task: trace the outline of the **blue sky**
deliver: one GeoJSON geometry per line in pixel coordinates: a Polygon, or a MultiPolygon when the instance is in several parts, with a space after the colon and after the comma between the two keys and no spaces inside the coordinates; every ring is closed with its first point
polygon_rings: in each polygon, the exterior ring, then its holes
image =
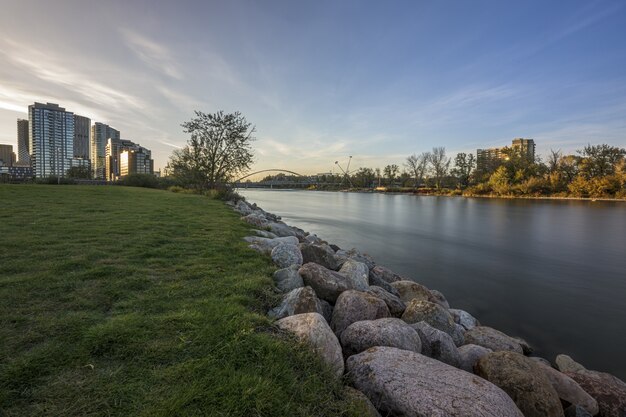
{"type": "Polygon", "coordinates": [[[0,30],[0,143],[16,144],[16,118],[26,116],[27,106],[35,101],[52,101],[121,130],[122,136],[152,149],[157,168],[165,165],[172,150],[185,145],[187,138],[179,124],[191,118],[194,108],[205,112],[240,110],[257,128],[255,169],[282,168],[307,173],[331,171],[335,161],[354,155],[352,166],[382,167],[393,162],[400,166],[408,155],[430,150],[433,146],[445,146],[451,156],[458,152],[475,152],[476,148],[507,145],[515,137],[534,137],[540,155],[553,148],[572,153],[589,142],[626,147],[626,3],[622,1],[391,1],[387,2],[345,1],[105,1],[1,1],[0,30]]]}

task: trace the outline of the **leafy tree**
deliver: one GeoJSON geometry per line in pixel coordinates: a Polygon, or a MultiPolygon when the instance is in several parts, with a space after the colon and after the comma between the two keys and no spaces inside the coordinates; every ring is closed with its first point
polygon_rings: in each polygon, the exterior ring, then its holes
{"type": "Polygon", "coordinates": [[[396,178],[399,171],[399,167],[395,164],[391,164],[386,166],[383,171],[384,172],[384,176],[388,179],[389,183],[389,185],[393,185],[393,183],[396,178]]]}
{"type": "Polygon", "coordinates": [[[455,168],[453,168],[451,172],[457,179],[460,187],[463,188],[468,187],[471,175],[476,165],[474,154],[458,153],[455,158],[455,168]]]}
{"type": "Polygon", "coordinates": [[[610,146],[606,144],[599,145],[588,145],[582,150],[577,151],[582,157],[579,164],[580,173],[588,179],[594,177],[601,177],[607,175],[611,175],[615,173],[616,167],[624,158],[626,154],[626,149],[610,146]]]}
{"type": "Polygon", "coordinates": [[[251,143],[254,139],[255,128],[238,112],[228,114],[221,111],[210,114],[195,111],[196,117],[181,125],[186,133],[190,133],[191,137],[184,148],[173,152],[168,167],[172,176],[184,185],[199,189],[211,189],[219,185],[234,179],[248,170],[253,161],[251,143]]]}
{"type": "Polygon", "coordinates": [[[416,188],[422,184],[428,166],[429,158],[429,153],[424,152],[418,156],[414,154],[406,158],[405,166],[413,176],[414,180],[415,180],[414,185],[416,188]]]}
{"type": "Polygon", "coordinates": [[[381,169],[379,168],[375,168],[375,174],[378,181],[377,182],[377,186],[381,187],[381,169]]]}
{"type": "Polygon", "coordinates": [[[443,178],[447,175],[451,161],[446,155],[445,147],[434,147],[428,158],[435,181],[436,188],[440,188],[441,182],[443,178]]]}
{"type": "Polygon", "coordinates": [[[71,179],[91,179],[92,175],[92,171],[86,167],[72,167],[67,170],[67,177],[71,179]]]}
{"type": "Polygon", "coordinates": [[[505,195],[510,193],[510,184],[509,175],[505,166],[500,166],[489,178],[488,184],[494,192],[500,195],[505,195]]]}

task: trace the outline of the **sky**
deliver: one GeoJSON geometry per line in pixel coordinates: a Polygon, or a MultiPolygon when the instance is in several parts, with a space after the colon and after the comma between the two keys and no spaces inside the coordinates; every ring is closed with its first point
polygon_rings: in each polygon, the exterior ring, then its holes
{"type": "Polygon", "coordinates": [[[539,155],[547,155],[552,148],[571,154],[588,143],[626,147],[626,1],[607,1],[353,1],[349,0],[281,1],[143,1],[0,0],[0,143],[16,144],[16,119],[27,118],[27,106],[35,102],[54,102],[73,112],[119,129],[122,136],[152,150],[156,168],[164,168],[172,151],[185,145],[188,138],[180,125],[194,116],[194,112],[239,111],[256,127],[253,170],[285,169],[304,174],[337,171],[336,160],[345,168],[349,156],[353,156],[351,168],[402,165],[407,156],[444,145],[449,156],[486,147],[505,146],[515,137],[534,138],[539,155]]]}

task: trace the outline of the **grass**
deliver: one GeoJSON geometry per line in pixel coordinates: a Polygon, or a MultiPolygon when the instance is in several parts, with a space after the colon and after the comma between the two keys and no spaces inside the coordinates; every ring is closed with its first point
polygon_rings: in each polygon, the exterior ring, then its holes
{"type": "Polygon", "coordinates": [[[263,313],[273,299],[271,292],[273,267],[267,259],[248,249],[241,239],[250,229],[223,203],[200,196],[129,187],[18,185],[0,185],[0,416],[271,416],[358,415],[359,409],[341,398],[341,385],[330,381],[330,373],[302,346],[274,331],[263,313]]]}

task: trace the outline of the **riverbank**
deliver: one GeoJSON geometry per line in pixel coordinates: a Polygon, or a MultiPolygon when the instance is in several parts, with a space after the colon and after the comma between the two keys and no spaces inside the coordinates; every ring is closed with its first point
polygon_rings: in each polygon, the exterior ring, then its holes
{"type": "Polygon", "coordinates": [[[248,249],[242,239],[251,229],[221,202],[201,196],[140,188],[48,185],[0,185],[0,226],[0,413],[3,417],[48,416],[211,416],[291,415],[361,416],[351,400],[346,400],[341,385],[328,380],[328,374],[313,355],[282,334],[278,334],[264,313],[276,301],[271,278],[273,267],[267,259],[248,249]]]}
{"type": "Polygon", "coordinates": [[[375,264],[372,258],[355,250],[345,251],[299,229],[287,226],[254,205],[238,202],[236,208],[245,220],[259,228],[258,235],[246,238],[253,248],[269,255],[280,269],[274,275],[276,283],[286,294],[281,305],[269,313],[279,319],[278,326],[294,333],[310,344],[339,376],[345,372],[349,382],[364,393],[382,413],[409,415],[430,415],[434,404],[447,415],[473,415],[477,409],[484,415],[522,415],[564,416],[564,405],[569,413],[584,413],[583,408],[592,414],[621,416],[626,409],[626,384],[605,373],[588,370],[565,355],[558,355],[554,369],[546,359],[531,357],[532,348],[524,341],[480,324],[471,314],[459,309],[451,309],[444,295],[375,264]],[[520,386],[533,386],[531,391],[520,392],[520,386]],[[409,392],[401,387],[417,387],[409,392]]]}

